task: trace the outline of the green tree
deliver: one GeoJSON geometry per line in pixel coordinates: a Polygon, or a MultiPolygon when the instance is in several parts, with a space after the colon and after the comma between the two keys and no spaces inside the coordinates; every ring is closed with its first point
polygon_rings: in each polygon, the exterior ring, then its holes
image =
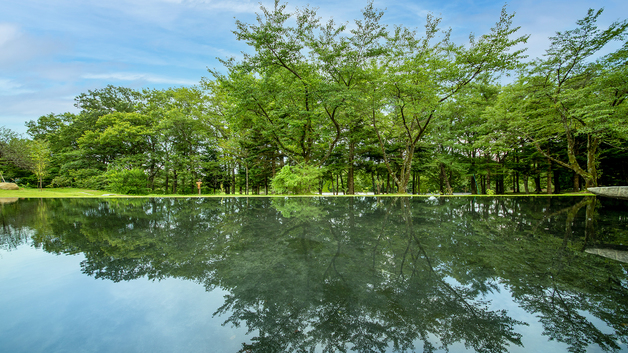
{"type": "Polygon", "coordinates": [[[405,192],[410,179],[413,156],[419,142],[427,133],[432,121],[440,118],[442,104],[455,98],[459,91],[475,80],[488,77],[501,71],[515,68],[522,57],[523,50],[512,50],[516,46],[527,41],[527,35],[511,39],[511,36],[520,28],[511,26],[513,15],[508,14],[504,7],[499,20],[489,33],[477,38],[471,35],[469,45],[465,46],[452,43],[447,32],[439,38],[439,26],[440,20],[428,15],[425,37],[418,37],[416,33],[404,28],[398,28],[388,43],[390,54],[385,66],[385,78],[378,83],[385,94],[379,98],[379,107],[373,106],[372,121],[387,168],[401,192],[405,192]],[[393,169],[392,158],[386,150],[390,140],[400,144],[402,148],[399,158],[401,162],[398,170],[393,169]]]}
{"type": "Polygon", "coordinates": [[[619,53],[607,57],[607,69],[601,71],[608,81],[600,77],[597,63],[589,60],[612,41],[623,39],[628,28],[628,21],[614,22],[606,29],[598,29],[597,21],[603,10],[590,9],[585,17],[577,22],[578,28],[561,32],[550,38],[551,44],[544,57],[534,62],[530,71],[527,75],[520,77],[519,93],[514,104],[518,112],[509,116],[517,126],[534,144],[540,153],[552,161],[575,172],[586,181],[586,187],[596,186],[598,181],[597,158],[599,145],[607,135],[612,134],[621,126],[622,116],[611,111],[622,103],[626,95],[625,85],[611,77],[622,70],[622,59],[613,63],[614,59],[623,56],[619,53]],[[549,153],[541,146],[542,142],[549,139],[561,140],[566,150],[567,160],[562,160],[549,153]],[[583,167],[577,157],[578,150],[577,146],[580,136],[585,140],[586,165],[583,167]]]}
{"type": "Polygon", "coordinates": [[[0,129],[0,171],[3,183],[5,181],[3,177],[13,178],[22,174],[21,171],[31,169],[32,161],[29,154],[29,141],[21,137],[13,131],[3,126],[0,129]]]}
{"type": "Polygon", "coordinates": [[[50,147],[48,141],[44,140],[35,140],[30,143],[29,150],[29,156],[32,161],[31,164],[31,170],[36,176],[38,180],[38,185],[40,192],[43,187],[43,179],[48,173],[48,168],[51,157],[51,152],[50,147]]]}
{"type": "Polygon", "coordinates": [[[167,98],[164,109],[162,120],[158,122],[156,128],[159,133],[161,148],[163,152],[162,161],[166,176],[165,188],[168,189],[169,176],[172,176],[172,193],[184,193],[186,189],[192,193],[203,167],[201,156],[211,150],[211,146],[216,146],[215,139],[212,133],[212,126],[208,121],[208,115],[204,97],[201,89],[194,88],[181,88],[165,90],[164,94],[167,98]]]}

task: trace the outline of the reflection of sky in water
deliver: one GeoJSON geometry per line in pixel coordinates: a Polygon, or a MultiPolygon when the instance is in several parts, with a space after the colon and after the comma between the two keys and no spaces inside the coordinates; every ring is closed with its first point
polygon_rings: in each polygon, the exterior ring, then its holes
{"type": "MultiPolygon", "coordinates": [[[[576,250],[556,255],[564,243],[564,218],[546,222],[545,208],[520,216],[504,217],[507,206],[494,199],[473,201],[437,199],[435,204],[421,198],[398,209],[392,198],[373,204],[356,198],[355,213],[348,212],[340,199],[331,212],[316,200],[259,200],[259,208],[229,200],[229,215],[209,201],[199,210],[186,202],[122,203],[108,203],[115,214],[98,202],[84,202],[88,209],[100,211],[85,217],[80,203],[68,205],[54,201],[29,204],[65,214],[61,222],[42,223],[54,229],[55,238],[43,237],[47,251],[85,252],[89,261],[85,275],[80,267],[85,255],[56,255],[35,249],[31,245],[7,246],[11,251],[0,250],[0,352],[236,352],[258,334],[246,335],[247,325],[273,336],[260,347],[270,352],[285,338],[296,340],[283,346],[293,349],[301,342],[321,353],[330,336],[339,337],[349,349],[372,336],[388,344],[397,339],[406,344],[414,340],[414,351],[423,352],[423,343],[416,335],[423,331],[436,347],[449,340],[448,352],[467,352],[465,338],[476,348],[514,333],[521,336],[522,347],[511,342],[504,352],[567,352],[570,346],[544,334],[543,317],[546,327],[569,330],[566,338],[585,343],[593,334],[586,327],[598,327],[603,334],[615,333],[606,321],[619,326],[627,313],[622,309],[623,296],[611,295],[619,286],[606,286],[605,259],[576,250]],[[221,316],[213,317],[227,292],[217,290],[207,293],[203,286],[189,280],[171,279],[155,282],[143,278],[117,283],[92,277],[100,272],[107,278],[131,278],[138,274],[183,276],[222,285],[232,291],[232,302],[221,316]],[[584,316],[585,328],[572,328],[562,315],[551,315],[562,310],[584,316]],[[538,294],[555,288],[569,300],[563,305],[542,306],[551,297],[538,294]],[[591,289],[599,298],[582,296],[577,291],[591,280],[602,285],[591,289]],[[285,223],[290,231],[278,234],[273,226],[285,223]],[[463,210],[475,207],[476,216],[464,218],[463,210]],[[415,212],[409,224],[399,210],[415,212]],[[558,271],[554,281],[544,281],[551,270],[558,271]],[[242,324],[242,328],[221,325],[227,320],[242,324]],[[531,219],[541,220],[543,227],[526,224],[531,219]],[[508,287],[517,293],[520,302],[514,302],[508,287]],[[141,240],[125,232],[130,228],[136,231],[141,240]],[[499,322],[515,324],[502,330],[499,322]],[[167,221],[167,229],[153,226],[167,221]],[[72,224],[82,224],[80,230],[73,230],[72,224]],[[103,223],[112,228],[102,232],[103,223]],[[557,233],[547,231],[550,223],[557,233]],[[326,272],[333,263],[334,272],[326,272]]],[[[6,220],[25,223],[26,202],[23,209],[7,209],[6,220]]],[[[584,217],[583,202],[571,207],[567,199],[556,199],[554,209],[577,210],[584,217]]],[[[625,268],[609,268],[608,274],[625,279],[625,268]]],[[[19,244],[27,239],[12,231],[8,244],[19,244]]],[[[528,206],[538,208],[552,206],[544,199],[528,206]]],[[[591,344],[585,352],[603,352],[598,344],[591,344]]],[[[578,250],[581,235],[571,235],[578,250]]],[[[628,352],[626,345],[618,342],[620,352],[628,352]]],[[[584,221],[573,225],[582,233],[584,221]]],[[[36,221],[38,208],[30,208],[36,221]]]]}
{"type": "Polygon", "coordinates": [[[23,244],[10,252],[0,251],[0,318],[0,352],[7,352],[189,352],[237,352],[243,341],[248,341],[245,328],[233,328],[229,325],[223,327],[224,318],[211,316],[223,302],[224,292],[218,289],[209,293],[200,285],[187,280],[169,279],[154,282],[144,279],[115,283],[109,280],[94,279],[81,273],[80,266],[83,255],[70,256],[50,254],[23,244]]]}
{"type": "MultiPolygon", "coordinates": [[[[225,318],[211,316],[223,302],[224,292],[219,289],[207,293],[202,286],[190,281],[175,279],[156,281],[141,279],[116,283],[87,276],[80,272],[81,255],[70,256],[49,254],[25,244],[10,252],[0,251],[0,281],[3,287],[0,296],[0,339],[0,352],[61,352],[72,346],[71,351],[92,352],[236,352],[249,337],[244,327],[221,326],[225,318]]],[[[499,283],[499,289],[486,296],[491,310],[507,310],[509,315],[528,324],[516,326],[515,331],[522,334],[523,347],[511,345],[508,352],[540,352],[567,351],[567,344],[554,341],[535,339],[542,336],[543,328],[534,314],[527,313],[514,302],[505,287],[499,283]]],[[[450,352],[468,352],[462,341],[448,347],[450,352]]],[[[598,346],[592,345],[586,352],[603,352],[598,346]]],[[[460,284],[450,277],[445,280],[456,287],[460,284]]],[[[415,347],[418,351],[422,351],[422,342],[416,341],[415,347]]]]}
{"type": "MultiPolygon", "coordinates": [[[[508,353],[514,353],[535,352],[539,353],[550,352],[566,352],[568,348],[567,344],[555,341],[543,340],[537,339],[542,336],[543,328],[536,316],[527,312],[521,308],[514,301],[508,290],[499,282],[498,289],[479,299],[489,302],[489,306],[490,310],[506,310],[509,316],[514,318],[527,324],[528,325],[516,325],[514,331],[521,334],[522,347],[512,344],[508,347],[508,353]]],[[[463,342],[456,342],[448,347],[448,353],[469,352],[465,347],[463,342]]],[[[448,277],[444,279],[449,285],[456,286],[461,286],[455,279],[448,277]]],[[[422,342],[419,341],[415,343],[418,352],[422,352],[422,342]]],[[[433,342],[438,342],[438,339],[433,335],[429,335],[433,342]]],[[[590,349],[586,352],[598,352],[590,349]]],[[[439,352],[445,352],[445,350],[439,350],[439,352]]],[[[601,327],[605,324],[601,323],[601,327]]]]}

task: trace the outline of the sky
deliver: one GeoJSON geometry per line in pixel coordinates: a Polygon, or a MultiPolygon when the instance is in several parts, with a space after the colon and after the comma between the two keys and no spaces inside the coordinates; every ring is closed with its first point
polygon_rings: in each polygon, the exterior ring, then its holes
{"type": "MultiPolygon", "coordinates": [[[[0,125],[22,134],[26,133],[25,123],[51,113],[78,112],[74,105],[74,96],[109,85],[129,87],[134,89],[179,87],[198,84],[203,77],[210,77],[207,68],[225,71],[218,58],[242,58],[242,52],[252,53],[252,49],[234,37],[235,20],[253,24],[261,6],[273,7],[275,1],[217,0],[0,0],[0,125]]],[[[511,0],[507,5],[507,11],[516,13],[512,25],[521,27],[518,33],[530,35],[527,45],[529,58],[541,57],[548,46],[548,38],[557,32],[575,28],[576,21],[584,17],[589,8],[605,8],[598,22],[600,28],[604,28],[614,21],[628,19],[628,0],[587,1],[583,0],[511,0]]],[[[422,1],[400,0],[374,0],[374,6],[385,11],[382,21],[391,28],[395,25],[421,29],[429,12],[442,19],[442,27],[452,29],[452,38],[459,44],[466,43],[471,32],[478,36],[488,32],[498,18],[505,1],[483,0],[432,0],[422,1]]],[[[312,1],[287,1],[287,9],[293,9],[308,6],[318,8],[318,14],[324,21],[333,18],[338,23],[350,23],[361,17],[361,10],[367,4],[366,0],[312,1]]]]}

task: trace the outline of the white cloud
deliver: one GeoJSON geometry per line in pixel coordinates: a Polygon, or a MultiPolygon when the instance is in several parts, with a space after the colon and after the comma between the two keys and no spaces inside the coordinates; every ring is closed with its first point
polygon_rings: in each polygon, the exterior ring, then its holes
{"type": "MultiPolygon", "coordinates": [[[[207,76],[206,67],[220,70],[222,66],[215,58],[235,57],[241,59],[240,51],[251,52],[245,43],[236,41],[231,31],[235,30],[234,17],[244,22],[255,23],[254,13],[259,11],[259,1],[267,8],[273,8],[272,0],[56,0],[52,2],[43,0],[1,0],[2,4],[0,12],[0,126],[5,118],[13,122],[17,119],[30,120],[51,112],[59,113],[73,109],[73,97],[90,89],[102,88],[107,84],[123,85],[135,88],[146,87],[163,88],[175,85],[195,85],[202,76],[207,76]]],[[[440,1],[375,0],[374,6],[379,9],[387,8],[382,21],[387,24],[402,24],[422,32],[427,12],[443,18],[442,28],[452,27],[456,42],[465,43],[470,31],[481,36],[497,20],[503,3],[462,0],[440,1]]],[[[528,54],[533,58],[542,54],[549,43],[547,38],[557,31],[573,28],[576,20],[585,16],[587,7],[604,5],[608,8],[600,22],[600,28],[628,12],[628,1],[606,0],[600,5],[592,4],[590,0],[519,0],[508,4],[508,11],[517,11],[512,25],[522,26],[520,34],[531,34],[528,54]]],[[[354,27],[353,20],[361,18],[361,10],[367,4],[366,0],[318,0],[311,5],[319,8],[318,13],[324,22],[332,18],[338,23],[348,22],[350,29],[354,27]]],[[[307,0],[288,0],[287,11],[306,6],[307,0]]]]}
{"type": "Polygon", "coordinates": [[[259,10],[259,4],[248,0],[238,1],[224,0],[220,1],[206,0],[110,0],[112,1],[94,2],[91,6],[112,10],[118,13],[125,14],[146,23],[152,23],[164,27],[177,27],[181,22],[185,22],[191,13],[198,15],[206,14],[213,20],[219,19],[224,13],[233,14],[243,14],[247,13],[252,14],[259,10]]]}
{"type": "Polygon", "coordinates": [[[7,67],[8,66],[17,63],[23,64],[26,61],[39,57],[45,57],[61,48],[55,41],[47,39],[33,37],[22,33],[19,27],[13,24],[4,22],[6,23],[0,23],[0,65],[7,67]]]}
{"type": "Polygon", "coordinates": [[[150,5],[154,5],[158,3],[173,4],[187,7],[198,8],[221,9],[228,10],[232,12],[249,12],[252,8],[254,12],[258,7],[257,2],[232,0],[224,0],[220,1],[210,0],[145,0],[141,1],[135,0],[123,0],[116,3],[123,4],[128,7],[140,4],[143,6],[150,5]]]}
{"type": "Polygon", "coordinates": [[[18,34],[18,27],[14,25],[7,23],[0,23],[0,48],[8,42],[16,38],[18,34]]]}
{"type": "Polygon", "coordinates": [[[127,73],[122,72],[122,73],[91,74],[85,74],[81,77],[85,79],[105,80],[128,81],[135,81],[151,83],[156,84],[166,84],[189,85],[193,85],[198,84],[198,81],[171,78],[148,74],[134,73],[127,73]]]}
{"type": "MultiPolygon", "coordinates": [[[[555,35],[557,31],[563,31],[573,29],[577,27],[576,21],[585,17],[589,8],[593,8],[598,9],[605,4],[594,4],[586,0],[558,0],[549,2],[545,2],[541,5],[538,0],[525,0],[519,3],[514,3],[511,9],[509,5],[509,10],[515,10],[516,14],[514,20],[514,25],[521,25],[521,33],[531,34],[527,44],[528,49],[527,53],[531,59],[537,57],[542,57],[550,44],[549,37],[555,35]]],[[[618,16],[628,13],[628,3],[624,2],[622,3],[618,2],[612,5],[615,11],[607,10],[602,14],[598,20],[598,27],[604,29],[611,23],[616,20],[618,16]]],[[[600,54],[608,51],[610,49],[605,49],[600,54]]],[[[611,44],[609,48],[614,47],[611,44]]],[[[612,4],[606,3],[607,6],[612,4]]]]}
{"type": "Polygon", "coordinates": [[[0,95],[6,96],[9,95],[16,95],[25,93],[29,93],[36,92],[33,90],[25,89],[22,85],[9,79],[4,79],[0,78],[0,95]]]}

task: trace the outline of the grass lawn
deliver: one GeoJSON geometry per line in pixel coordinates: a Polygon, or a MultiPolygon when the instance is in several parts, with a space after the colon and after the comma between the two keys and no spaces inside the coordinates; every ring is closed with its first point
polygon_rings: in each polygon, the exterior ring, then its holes
{"type": "MultiPolygon", "coordinates": [[[[92,197],[103,198],[130,197],[182,197],[186,198],[191,197],[264,197],[309,196],[321,196],[319,195],[244,195],[239,194],[231,195],[213,195],[209,194],[203,195],[176,195],[152,194],[140,196],[117,194],[106,191],[71,188],[45,188],[41,191],[36,188],[20,188],[20,190],[0,190],[0,198],[88,198],[92,197]]],[[[523,196],[538,196],[542,197],[553,196],[595,196],[587,191],[577,193],[568,193],[555,195],[553,194],[521,194],[489,195],[442,195],[442,197],[500,197],[523,196]]],[[[405,196],[428,197],[433,195],[389,194],[376,196],[383,197],[405,196]]],[[[324,195],[327,197],[353,197],[354,195],[341,195],[336,196],[328,195],[324,195]]],[[[366,196],[364,195],[356,195],[354,196],[366,196]]]]}
{"type": "Polygon", "coordinates": [[[41,191],[36,188],[20,188],[20,190],[0,190],[0,197],[15,198],[58,198],[85,197],[108,197],[105,195],[112,195],[112,193],[105,191],[83,189],[71,188],[45,188],[41,191]]]}

